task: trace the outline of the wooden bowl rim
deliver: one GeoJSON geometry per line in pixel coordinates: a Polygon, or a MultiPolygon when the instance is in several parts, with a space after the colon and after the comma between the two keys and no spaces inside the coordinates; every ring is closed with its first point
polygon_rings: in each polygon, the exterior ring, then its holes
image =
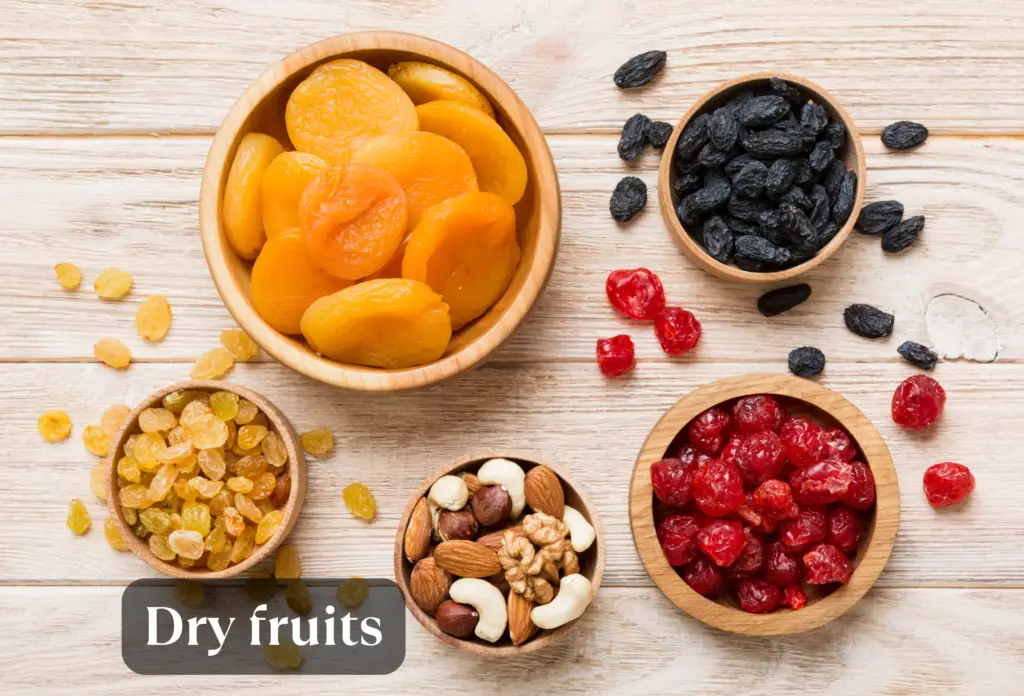
{"type": "Polygon", "coordinates": [[[588,578],[592,584],[593,598],[597,595],[603,576],[605,561],[605,543],[603,529],[595,508],[588,497],[569,477],[565,468],[550,461],[534,452],[515,450],[481,450],[457,458],[433,471],[415,491],[405,509],[397,529],[394,547],[394,564],[395,580],[401,591],[408,609],[424,628],[445,643],[483,656],[501,656],[522,655],[539,650],[570,631],[578,623],[578,619],[552,630],[540,630],[529,640],[518,646],[509,644],[491,645],[476,639],[459,639],[440,630],[434,618],[422,610],[412,599],[405,574],[404,537],[412,512],[417,502],[428,493],[430,486],[442,476],[464,470],[473,465],[494,458],[505,458],[521,464],[542,465],[552,469],[566,487],[579,497],[582,507],[579,511],[595,529],[596,535],[594,545],[584,553],[595,552],[593,573],[588,578]]]}
{"type": "Polygon", "coordinates": [[[476,367],[508,339],[530,312],[551,278],[560,238],[561,214],[560,188],[553,158],[542,131],[526,105],[502,78],[467,53],[443,43],[417,34],[389,31],[366,31],[334,36],[304,47],[281,60],[251,83],[227,113],[210,147],[202,177],[199,207],[199,224],[204,253],[218,293],[235,320],[268,354],[300,373],[324,383],[355,390],[386,392],[423,388],[476,367]],[[312,65],[366,50],[390,50],[406,52],[462,74],[471,67],[472,79],[501,109],[522,136],[538,194],[534,203],[537,228],[534,256],[520,290],[491,327],[455,353],[425,365],[394,370],[353,365],[329,360],[271,328],[257,313],[243,290],[239,288],[226,260],[231,251],[220,225],[219,183],[254,105],[258,105],[283,82],[312,65]]]}
{"type": "Polygon", "coordinates": [[[269,400],[248,388],[233,383],[210,380],[186,380],[163,387],[147,396],[134,408],[114,441],[108,469],[107,507],[121,537],[135,555],[160,572],[179,579],[204,580],[236,578],[271,555],[290,534],[297,521],[306,496],[307,476],[304,454],[294,430],[282,412],[269,400]],[[118,499],[116,461],[128,437],[134,430],[141,412],[147,408],[157,406],[164,396],[177,390],[230,391],[256,404],[267,417],[271,430],[279,434],[288,453],[289,460],[286,469],[291,478],[291,489],[288,500],[282,509],[281,527],[267,543],[256,546],[248,558],[221,571],[211,571],[204,569],[185,569],[174,563],[163,561],[154,555],[146,542],[135,535],[124,518],[118,499]]]}
{"type": "Polygon", "coordinates": [[[859,409],[838,393],[814,382],[788,375],[772,374],[753,374],[719,380],[696,389],[676,402],[653,427],[640,451],[631,479],[629,507],[631,531],[637,551],[649,575],[662,592],[681,610],[710,626],[739,634],[764,636],[794,634],[818,628],[845,613],[872,587],[892,553],[900,519],[900,499],[896,469],[886,444],[877,429],[859,409]],[[695,416],[710,407],[733,398],[762,393],[787,397],[807,403],[823,411],[845,428],[856,441],[875,478],[876,492],[875,518],[872,533],[849,583],[799,610],[781,609],[767,615],[755,615],[704,597],[691,589],[669,564],[657,540],[653,520],[653,490],[650,480],[650,465],[659,459],[680,430],[695,416]]]}
{"type": "Polygon", "coordinates": [[[659,168],[659,203],[664,221],[677,245],[689,259],[703,269],[723,279],[746,284],[766,284],[791,280],[815,268],[833,255],[842,245],[852,232],[863,203],[866,187],[866,161],[862,141],[851,116],[833,95],[811,80],[787,73],[772,71],[763,71],[744,75],[717,85],[700,97],[677,124],[663,152],[659,168]],[[722,94],[754,81],[763,81],[775,77],[797,84],[813,93],[837,115],[847,130],[847,143],[852,147],[856,165],[857,185],[853,209],[847,221],[832,240],[812,258],[794,267],[778,271],[761,273],[743,270],[734,265],[721,263],[712,257],[687,232],[675,215],[670,180],[676,143],[686,125],[705,108],[708,102],[722,94]]]}

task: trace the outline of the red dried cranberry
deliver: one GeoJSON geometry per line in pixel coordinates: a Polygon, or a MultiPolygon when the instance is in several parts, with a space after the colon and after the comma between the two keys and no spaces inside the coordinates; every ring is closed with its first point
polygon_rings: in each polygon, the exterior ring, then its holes
{"type": "Polygon", "coordinates": [[[967,467],[961,464],[952,462],[943,462],[929,467],[926,471],[923,478],[923,488],[929,503],[935,508],[942,508],[962,502],[974,489],[975,480],[973,475],[967,467]]]}
{"type": "Polygon", "coordinates": [[[838,501],[849,489],[852,483],[853,469],[850,463],[835,459],[826,459],[809,467],[797,470],[791,477],[789,481],[794,499],[798,505],[822,505],[838,501]]]}
{"type": "Polygon", "coordinates": [[[763,540],[749,528],[743,528],[745,544],[741,553],[725,572],[728,578],[739,578],[750,577],[758,573],[762,567],[764,560],[765,545],[763,540]]]}
{"type": "Polygon", "coordinates": [[[784,596],[783,603],[794,610],[802,609],[806,604],[806,594],[799,585],[794,584],[786,587],[784,591],[784,596]]]}
{"type": "Polygon", "coordinates": [[[654,320],[665,306],[665,293],[661,282],[657,275],[644,267],[630,270],[617,270],[610,273],[606,281],[606,292],[613,307],[627,317],[639,320],[654,320]]]}
{"type": "Polygon", "coordinates": [[[636,366],[634,345],[629,335],[623,334],[607,339],[597,339],[597,358],[599,367],[604,377],[617,377],[629,372],[636,366]]]}
{"type": "Polygon", "coordinates": [[[713,459],[702,466],[694,476],[693,485],[693,494],[698,508],[707,515],[715,517],[722,517],[736,510],[746,499],[743,489],[742,477],[738,468],[717,459],[713,459]]]}
{"type": "Polygon", "coordinates": [[[770,479],[760,484],[751,495],[749,503],[753,509],[777,521],[797,517],[800,510],[794,502],[789,484],[776,479],[770,479]]]}
{"type": "Polygon", "coordinates": [[[874,476],[866,464],[854,459],[850,464],[852,471],[852,478],[850,486],[846,493],[840,497],[840,502],[857,510],[864,511],[870,509],[874,503],[876,495],[874,476]]]}
{"type": "Polygon", "coordinates": [[[795,466],[801,468],[807,467],[824,459],[827,451],[826,442],[823,432],[819,425],[806,419],[795,417],[787,421],[781,428],[780,436],[785,447],[786,455],[795,466]]]}
{"type": "Polygon", "coordinates": [[[667,560],[673,566],[681,566],[687,564],[697,556],[698,548],[696,537],[701,528],[702,521],[695,516],[675,514],[665,518],[657,527],[657,536],[667,560]]]}
{"type": "Polygon", "coordinates": [[[893,396],[891,409],[893,421],[904,428],[913,429],[924,428],[936,421],[942,414],[947,395],[937,381],[925,375],[914,375],[903,381],[896,389],[893,396]]]}
{"type": "Polygon", "coordinates": [[[682,507],[687,505],[693,500],[692,489],[692,481],[697,470],[698,464],[695,457],[690,457],[688,462],[677,458],[666,458],[653,463],[651,467],[651,479],[654,492],[658,499],[671,506],[682,507]]]}
{"type": "Polygon", "coordinates": [[[739,465],[735,457],[740,445],[743,441],[743,436],[735,432],[729,434],[728,438],[719,456],[722,460],[734,465],[739,465]]]}
{"type": "Polygon", "coordinates": [[[827,526],[825,509],[820,507],[808,507],[801,509],[797,518],[784,520],[779,524],[780,539],[787,546],[794,550],[799,551],[811,544],[823,541],[826,537],[827,526]]]}
{"type": "Polygon", "coordinates": [[[699,555],[683,569],[682,576],[685,582],[696,592],[706,597],[712,597],[718,595],[725,586],[725,578],[721,570],[709,559],[703,555],[699,555]]]}
{"type": "Polygon", "coordinates": [[[857,512],[850,507],[840,506],[828,513],[828,527],[826,540],[835,545],[845,553],[854,553],[857,549],[863,530],[862,522],[857,512]]]}
{"type": "Polygon", "coordinates": [[[731,422],[729,415],[725,411],[713,406],[695,417],[688,426],[689,441],[698,451],[711,456],[715,456],[722,450],[731,422]]]}
{"type": "Polygon", "coordinates": [[[702,328],[700,323],[691,312],[679,307],[667,307],[660,312],[655,319],[654,328],[656,336],[664,352],[671,356],[679,356],[685,354],[697,345],[701,336],[702,328]]]}
{"type": "Polygon", "coordinates": [[[740,608],[747,612],[757,614],[763,614],[771,612],[781,604],[783,599],[783,590],[761,578],[741,579],[737,584],[736,593],[740,608]]]}
{"type": "Polygon", "coordinates": [[[730,566],[740,555],[744,548],[746,541],[741,523],[724,520],[712,520],[701,529],[697,536],[697,542],[701,551],[715,562],[720,568],[730,566]]]}
{"type": "Polygon", "coordinates": [[[834,583],[847,584],[853,571],[853,567],[849,560],[837,546],[827,543],[817,545],[803,556],[803,560],[806,570],[806,579],[808,583],[819,585],[834,583]]]}
{"type": "Polygon", "coordinates": [[[799,583],[803,572],[802,562],[800,557],[796,551],[791,550],[780,541],[774,541],[766,545],[764,565],[764,576],[771,583],[781,587],[799,583]]]}
{"type": "Polygon", "coordinates": [[[770,395],[753,395],[740,398],[733,407],[732,413],[737,429],[743,434],[751,434],[765,430],[778,431],[787,416],[785,409],[770,395]]]}
{"type": "Polygon", "coordinates": [[[767,430],[747,436],[740,445],[735,455],[736,461],[745,482],[749,485],[756,485],[777,475],[786,464],[786,456],[782,441],[774,432],[767,430]]]}
{"type": "Polygon", "coordinates": [[[833,428],[835,429],[824,430],[823,435],[825,442],[826,452],[825,456],[829,458],[836,458],[845,461],[851,461],[856,457],[857,449],[845,431],[840,428],[833,428]]]}

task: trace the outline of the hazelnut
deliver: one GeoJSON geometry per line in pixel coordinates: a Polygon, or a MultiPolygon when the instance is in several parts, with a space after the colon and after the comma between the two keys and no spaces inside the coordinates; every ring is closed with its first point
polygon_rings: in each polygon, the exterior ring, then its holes
{"type": "Polygon", "coordinates": [[[502,486],[486,486],[480,488],[471,498],[470,503],[472,511],[481,525],[488,526],[497,524],[508,517],[512,509],[512,502],[510,494],[502,486]]]}
{"type": "Polygon", "coordinates": [[[425,612],[433,614],[448,594],[451,582],[451,575],[439,567],[432,556],[419,560],[412,569],[409,583],[410,593],[415,603],[425,612]]]}
{"type": "Polygon", "coordinates": [[[444,632],[458,638],[465,638],[473,634],[479,619],[479,614],[473,607],[455,602],[451,600],[447,600],[437,609],[436,620],[439,628],[444,632]]]}
{"type": "Polygon", "coordinates": [[[438,534],[442,541],[459,540],[473,540],[478,532],[478,523],[472,512],[466,509],[457,511],[441,510],[438,520],[438,534]]]}

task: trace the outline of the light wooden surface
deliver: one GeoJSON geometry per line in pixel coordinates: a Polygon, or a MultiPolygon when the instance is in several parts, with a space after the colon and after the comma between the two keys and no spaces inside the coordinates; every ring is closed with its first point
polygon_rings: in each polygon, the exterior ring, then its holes
{"type": "Polygon", "coordinates": [[[1024,411],[1024,236],[1024,4],[994,0],[708,3],[599,0],[430,0],[329,2],[7,0],[0,16],[0,199],[6,202],[0,222],[0,488],[0,616],[0,692],[122,694],[186,687],[228,694],[242,684],[255,693],[479,693],[482,684],[505,693],[614,693],[1015,694],[1024,682],[1023,467],[1009,436],[1024,411]],[[565,466],[595,504],[605,529],[607,565],[598,600],[570,635],[532,656],[488,662],[446,647],[407,616],[408,657],[402,668],[388,677],[146,678],[128,672],[118,651],[121,585],[154,572],[132,554],[110,552],[100,532],[105,508],[88,494],[89,457],[79,436],[111,403],[134,403],[161,386],[186,378],[190,363],[233,324],[209,278],[198,238],[197,205],[201,171],[213,131],[244,87],[275,61],[303,45],[340,32],[380,27],[430,35],[474,55],[518,90],[548,136],[563,190],[563,235],[553,281],[520,332],[482,368],[429,391],[378,398],[320,386],[269,360],[236,367],[230,378],[272,398],[300,431],[329,425],[339,443],[332,459],[309,461],[310,493],[293,536],[308,574],[390,575],[395,527],[416,483],[444,462],[479,448],[530,448],[565,466]],[[717,379],[755,372],[784,372],[786,353],[799,345],[819,345],[830,359],[821,382],[845,396],[876,424],[892,452],[901,484],[902,519],[894,554],[876,585],[849,613],[816,632],[785,638],[743,638],[716,632],[683,615],[652,585],[628,534],[627,498],[632,464],[653,423],[685,392],[717,379]],[[765,320],[753,308],[759,290],[715,281],[679,255],[653,204],[628,226],[617,226],[606,213],[610,191],[627,170],[656,185],[656,155],[625,167],[615,154],[618,127],[635,111],[674,123],[710,86],[739,74],[770,69],[805,75],[838,97],[863,131],[868,170],[867,201],[894,197],[929,220],[918,245],[895,257],[884,257],[876,241],[853,234],[840,253],[809,274],[812,299],[790,314],[765,320]],[[666,359],[648,328],[618,319],[603,294],[607,271],[644,265],[660,273],[670,298],[695,312],[706,329],[700,349],[683,359],[666,359]],[[905,339],[933,342],[954,357],[934,371],[950,394],[944,419],[926,433],[903,433],[888,417],[892,388],[915,369],[899,361],[894,348],[905,339]],[[965,509],[932,512],[919,489],[924,468],[944,459],[969,464],[978,487],[965,509]],[[595,338],[633,332],[640,362],[632,378],[606,383],[593,363],[595,338]],[[670,52],[665,72],[649,88],[624,95],[610,77],[623,59],[654,47],[670,52]],[[856,300],[896,312],[896,332],[884,342],[860,339],[843,328],[841,309],[856,300]],[[163,343],[145,345],[133,333],[136,303],[154,292],[168,295],[175,321],[163,343]],[[883,125],[902,118],[922,120],[935,135],[911,154],[885,153],[876,136],[883,125]],[[101,303],[90,290],[97,273],[115,263],[132,270],[137,284],[129,300],[101,303]],[[380,514],[372,526],[356,520],[341,506],[341,488],[358,479],[376,492],[380,514]],[[92,362],[92,343],[108,334],[128,342],[138,362],[122,373],[92,362]],[[53,446],[42,441],[34,425],[40,412],[66,407],[76,424],[71,440],[53,446]],[[95,519],[89,535],[75,539],[63,525],[68,499],[84,497],[95,519]],[[84,288],[72,294],[57,287],[51,267],[62,260],[81,264],[84,288]]]}

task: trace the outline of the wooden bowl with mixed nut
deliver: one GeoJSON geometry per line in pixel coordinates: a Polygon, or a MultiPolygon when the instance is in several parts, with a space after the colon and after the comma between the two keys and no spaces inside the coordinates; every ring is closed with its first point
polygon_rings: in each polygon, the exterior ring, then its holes
{"type": "Polygon", "coordinates": [[[559,467],[531,455],[502,452],[483,452],[462,457],[437,470],[416,491],[404,513],[395,541],[395,576],[410,611],[425,628],[444,642],[480,655],[505,655],[527,653],[540,649],[571,628],[595,598],[604,570],[604,536],[592,504],[559,467]]]}

